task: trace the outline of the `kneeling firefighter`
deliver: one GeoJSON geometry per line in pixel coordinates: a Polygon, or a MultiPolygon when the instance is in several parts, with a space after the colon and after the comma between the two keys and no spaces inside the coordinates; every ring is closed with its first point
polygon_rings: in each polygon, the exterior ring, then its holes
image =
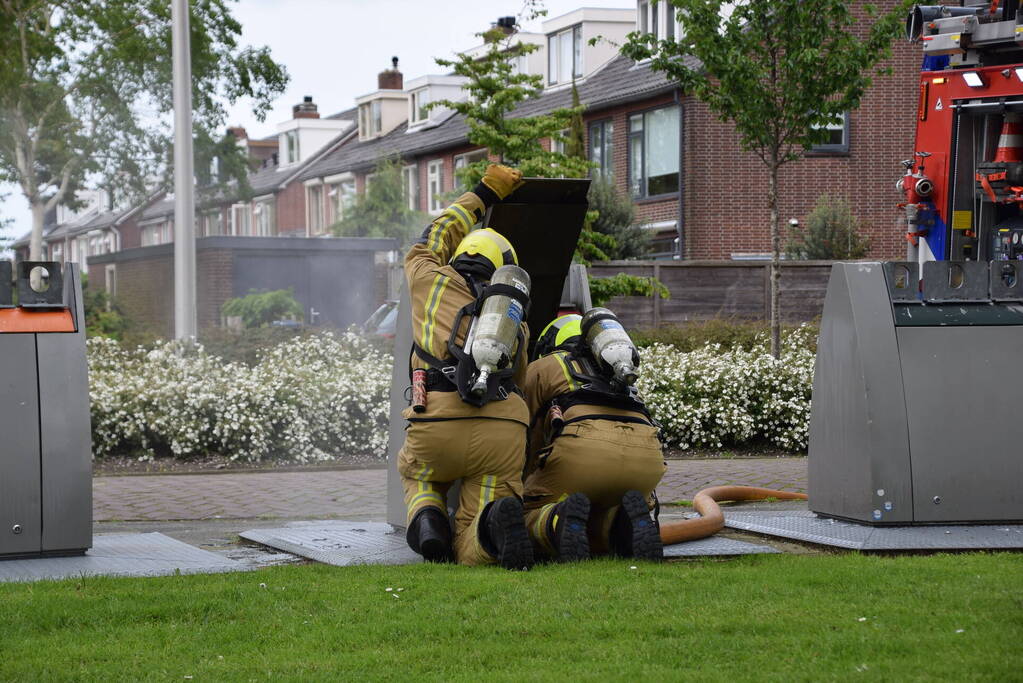
{"type": "Polygon", "coordinates": [[[657,522],[649,514],[655,503],[653,491],[666,470],[657,427],[632,386],[637,378],[639,357],[627,333],[610,310],[596,307],[583,315],[564,315],[548,324],[535,346],[535,360],[529,365],[524,390],[532,419],[524,495],[527,527],[537,553],[564,561],[583,559],[593,553],[652,559],[663,557],[657,522]]]}
{"type": "Polygon", "coordinates": [[[499,563],[510,569],[528,568],[533,562],[532,548],[524,524],[521,483],[528,424],[528,411],[519,389],[525,373],[528,330],[524,322],[528,305],[529,277],[517,264],[517,256],[509,240],[490,228],[468,232],[490,205],[502,200],[523,183],[520,171],[492,164],[474,191],[463,194],[430,225],[406,256],[405,268],[411,303],[413,346],[410,361],[413,400],[403,414],[409,423],[397,463],[408,511],[408,545],[431,562],[453,560],[468,565],[499,563]],[[449,487],[460,478],[461,486],[452,539],[446,503],[449,487]]]}

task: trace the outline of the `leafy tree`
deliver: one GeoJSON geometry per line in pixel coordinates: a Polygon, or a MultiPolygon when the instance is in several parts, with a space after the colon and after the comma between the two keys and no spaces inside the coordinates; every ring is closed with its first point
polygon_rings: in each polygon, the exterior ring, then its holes
{"type": "Polygon", "coordinates": [[[333,233],[340,236],[359,237],[389,237],[397,239],[402,246],[407,245],[420,233],[429,220],[425,213],[409,209],[402,173],[401,159],[381,159],[375,168],[375,172],[364,193],[356,197],[354,203],[344,210],[343,218],[330,227],[333,233]]]}
{"type": "Polygon", "coordinates": [[[95,290],[88,287],[88,276],[82,273],[83,306],[85,315],[86,333],[88,337],[106,337],[121,341],[125,332],[129,329],[129,322],[116,302],[103,290],[95,290]]]}
{"type": "MultiPolygon", "coordinates": [[[[97,178],[101,186],[116,189],[115,202],[139,199],[169,177],[172,98],[171,28],[170,3],[165,0],[84,0],[70,3],[53,0],[0,0],[0,179],[17,183],[31,206],[33,221],[30,253],[33,260],[40,255],[44,215],[59,203],[75,207],[76,191],[97,178]]],[[[221,170],[237,173],[246,167],[237,160],[244,153],[215,132],[225,124],[225,104],[251,97],[256,115],[262,118],[289,81],[285,69],[273,61],[267,48],[240,47],[241,27],[228,10],[228,0],[204,0],[191,3],[190,15],[193,115],[198,169],[205,169],[217,150],[223,155],[221,170]]],[[[244,172],[236,176],[244,184],[244,172]]]]}
{"type": "MultiPolygon", "coordinates": [[[[584,177],[590,167],[586,160],[543,148],[541,140],[564,141],[563,130],[569,127],[575,109],[563,108],[532,116],[514,116],[513,112],[519,104],[543,93],[542,76],[515,72],[516,60],[539,49],[538,45],[520,42],[515,33],[508,34],[496,27],[479,35],[488,47],[483,55],[460,54],[456,59],[436,59],[437,64],[469,79],[464,88],[470,96],[461,101],[439,100],[429,106],[446,106],[465,116],[469,129],[468,139],[471,143],[487,148],[489,152],[521,170],[525,177],[584,177]]],[[[482,159],[459,170],[459,179],[463,186],[472,188],[484,174],[488,161],[482,159]]],[[[519,20],[532,20],[547,14],[538,0],[527,0],[519,20]]]]}
{"type": "Polygon", "coordinates": [[[590,278],[589,282],[591,299],[594,306],[601,306],[615,296],[652,296],[656,294],[665,299],[670,298],[670,292],[661,282],[652,277],[645,277],[635,276],[624,273],[619,273],[613,276],[600,278],[590,278]]]}
{"type": "Polygon", "coordinates": [[[781,244],[778,211],[778,171],[784,164],[796,160],[815,143],[823,142],[827,133],[822,126],[840,122],[844,113],[857,108],[878,64],[890,54],[890,45],[911,2],[903,0],[881,17],[871,5],[864,5],[867,21],[859,20],[846,0],[769,0],[735,3],[728,0],[670,0],[685,27],[678,39],[658,41],[655,36],[632,33],[621,52],[636,60],[651,58],[651,66],[677,82],[683,91],[705,102],[721,121],[733,122],[743,148],[754,153],[764,164],[768,177],[767,207],[769,211],[772,248],[771,294],[772,308],[772,355],[780,356],[778,285],[781,244]],[[688,61],[685,57],[697,57],[699,64],[688,61]]]}
{"type": "Polygon", "coordinates": [[[865,257],[870,249],[870,239],[862,235],[862,225],[852,212],[849,202],[843,198],[822,195],[807,218],[804,230],[790,228],[788,241],[786,245],[786,254],[790,259],[813,260],[826,260],[857,259],[865,257]]]}
{"type": "Polygon", "coordinates": [[[566,156],[586,161],[585,140],[585,124],[582,115],[583,109],[576,84],[573,79],[572,84],[572,114],[569,121],[569,127],[564,144],[564,152],[566,156]]]}
{"type": "Polygon", "coordinates": [[[292,288],[264,292],[251,289],[249,294],[243,297],[229,299],[222,306],[223,316],[240,317],[245,328],[266,327],[276,320],[289,319],[302,319],[304,314],[304,308],[294,297],[292,288]]]}

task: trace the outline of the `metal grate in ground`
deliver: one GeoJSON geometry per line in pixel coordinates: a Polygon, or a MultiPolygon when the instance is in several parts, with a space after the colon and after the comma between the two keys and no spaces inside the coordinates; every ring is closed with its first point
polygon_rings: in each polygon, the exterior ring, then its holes
{"type": "Polygon", "coordinates": [[[731,528],[825,545],[865,551],[904,550],[952,550],[1023,549],[1023,525],[1015,524],[875,527],[821,517],[809,511],[790,511],[749,513],[725,512],[725,525],[731,528]]]}
{"type": "MultiPolygon", "coordinates": [[[[407,547],[403,530],[384,523],[367,522],[323,521],[317,522],[297,522],[281,528],[248,530],[239,534],[245,539],[322,563],[340,566],[363,564],[397,565],[420,562],[421,558],[407,547]]],[[[716,556],[779,552],[774,548],[721,537],[714,537],[665,547],[665,557],[716,556]]]]}
{"type": "Polygon", "coordinates": [[[0,582],[74,578],[84,576],[148,577],[177,574],[210,573],[245,570],[251,568],[220,555],[197,548],[159,533],[126,533],[99,535],[94,536],[94,546],[83,556],[0,560],[0,582]]]}

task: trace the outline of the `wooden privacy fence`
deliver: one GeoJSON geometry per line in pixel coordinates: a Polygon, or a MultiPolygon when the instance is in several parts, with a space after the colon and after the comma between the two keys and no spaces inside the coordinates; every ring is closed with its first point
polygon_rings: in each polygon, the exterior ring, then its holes
{"type": "MultiPolygon", "coordinates": [[[[591,264],[590,273],[592,277],[608,277],[620,273],[656,278],[666,286],[671,298],[651,297],[615,297],[606,303],[627,327],[646,327],[675,324],[712,318],[730,318],[750,320],[770,320],[770,262],[758,261],[612,261],[591,264]]],[[[795,323],[813,320],[821,314],[832,261],[792,261],[782,263],[780,279],[780,314],[783,322],[795,323]]]]}

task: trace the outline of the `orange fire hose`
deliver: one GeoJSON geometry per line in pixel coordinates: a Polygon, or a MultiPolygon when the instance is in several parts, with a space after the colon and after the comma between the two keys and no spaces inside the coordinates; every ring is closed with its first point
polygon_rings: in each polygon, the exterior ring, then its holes
{"type": "Polygon", "coordinates": [[[665,546],[712,536],[724,527],[724,516],[718,504],[721,501],[751,501],[772,498],[783,500],[807,500],[806,494],[746,486],[717,486],[704,489],[697,493],[693,500],[693,508],[701,517],[660,524],[661,541],[665,546]]]}

